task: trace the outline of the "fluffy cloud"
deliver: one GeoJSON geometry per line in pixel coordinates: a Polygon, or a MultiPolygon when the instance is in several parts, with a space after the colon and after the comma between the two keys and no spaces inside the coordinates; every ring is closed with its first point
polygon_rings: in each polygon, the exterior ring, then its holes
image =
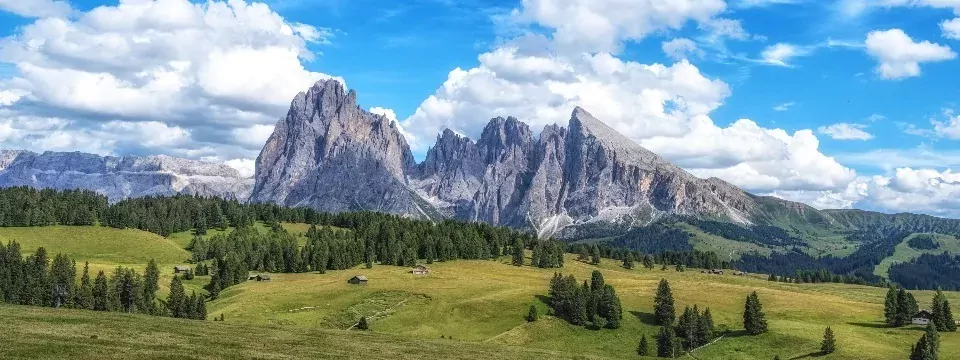
{"type": "Polygon", "coordinates": [[[0,11],[5,11],[26,17],[62,17],[66,16],[72,12],[71,7],[66,1],[58,0],[0,0],[0,11]]]}
{"type": "Polygon", "coordinates": [[[703,57],[703,51],[698,48],[695,42],[687,38],[678,38],[663,42],[661,46],[664,53],[671,59],[678,60],[687,59],[691,57],[703,57]]]}
{"type": "Polygon", "coordinates": [[[762,52],[760,61],[765,64],[788,67],[793,65],[789,63],[792,58],[803,56],[810,54],[811,50],[807,48],[785,43],[778,43],[768,47],[762,52]]]}
{"type": "MultiPolygon", "coordinates": [[[[314,57],[307,43],[326,43],[333,31],[299,23],[289,23],[263,3],[249,4],[242,0],[212,1],[198,4],[185,0],[124,0],[115,6],[101,6],[70,19],[62,17],[44,17],[18,30],[16,34],[0,41],[0,61],[14,64],[17,70],[15,77],[0,83],[0,103],[9,106],[9,114],[68,119],[59,131],[78,136],[95,131],[106,139],[126,139],[105,141],[99,152],[125,154],[163,152],[187,157],[247,158],[256,155],[277,118],[281,117],[295,94],[329,75],[306,70],[301,63],[314,57]]],[[[12,121],[10,126],[22,126],[22,122],[12,121]]]]}
{"type": "MultiPolygon", "coordinates": [[[[411,143],[416,152],[425,151],[437,134],[445,128],[474,137],[479,135],[484,125],[494,116],[516,116],[537,130],[548,124],[566,124],[574,107],[581,106],[621,133],[700,176],[718,176],[753,191],[823,191],[843,188],[856,177],[855,173],[819,151],[819,142],[811,130],[802,130],[790,134],[783,130],[762,128],[753,121],[744,119],[725,127],[718,126],[709,116],[730,94],[729,86],[722,81],[708,78],[695,66],[684,60],[671,65],[639,63],[620,59],[606,52],[573,54],[553,51],[562,31],[573,31],[558,28],[554,38],[527,34],[479,57],[479,66],[469,69],[454,69],[441,87],[421,104],[414,114],[402,122],[405,128],[412,130],[411,143]]],[[[635,36],[630,30],[620,29],[627,34],[613,34],[609,39],[629,39],[635,36]]],[[[571,34],[564,34],[568,39],[580,38],[571,34]]]]}
{"type": "Polygon", "coordinates": [[[774,111],[781,111],[779,112],[787,111],[796,104],[793,102],[787,102],[778,105],[773,108],[774,111]]]}
{"type": "Polygon", "coordinates": [[[725,0],[648,0],[644,1],[626,0],[610,0],[606,1],[586,0],[523,0],[521,8],[513,11],[514,18],[520,22],[536,23],[540,26],[553,30],[553,37],[562,52],[618,52],[622,41],[642,39],[652,32],[665,29],[679,29],[691,21],[703,24],[708,23],[718,15],[726,10],[725,0]]]}
{"type": "Polygon", "coordinates": [[[373,107],[368,110],[374,114],[381,115],[392,121],[397,121],[397,117],[395,111],[391,109],[379,107],[373,107]]]}
{"type": "Polygon", "coordinates": [[[239,172],[242,177],[247,178],[251,177],[255,175],[255,160],[246,158],[239,159],[233,159],[225,161],[224,164],[234,168],[239,172]]]}
{"type": "Polygon", "coordinates": [[[943,32],[943,36],[951,39],[960,40],[960,17],[951,20],[947,20],[943,21],[940,25],[943,32]]]}
{"type": "Polygon", "coordinates": [[[833,125],[818,127],[818,133],[826,135],[836,140],[870,140],[875,136],[863,130],[868,126],[861,124],[839,123],[833,125]]]}
{"type": "Polygon", "coordinates": [[[876,72],[882,79],[899,79],[921,75],[920,63],[944,61],[954,59],[957,55],[949,47],[929,42],[930,41],[914,42],[902,29],[891,29],[883,31],[872,31],[867,35],[866,44],[867,52],[879,62],[876,72]]]}

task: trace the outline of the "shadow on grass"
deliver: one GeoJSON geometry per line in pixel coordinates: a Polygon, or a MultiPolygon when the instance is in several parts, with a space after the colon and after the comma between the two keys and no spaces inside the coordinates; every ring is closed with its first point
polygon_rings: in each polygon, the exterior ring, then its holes
{"type": "Polygon", "coordinates": [[[550,299],[548,296],[542,295],[535,295],[535,299],[536,298],[541,302],[546,305],[549,305],[550,303],[550,299]]]}
{"type": "Polygon", "coordinates": [[[892,328],[884,323],[878,322],[848,322],[847,324],[860,327],[873,328],[892,328]]]}
{"type": "Polygon", "coordinates": [[[806,359],[811,358],[818,358],[824,356],[825,354],[819,351],[815,351],[817,352],[812,352],[807,354],[794,357],[789,359],[790,360],[806,359]]]}
{"type": "Polygon", "coordinates": [[[648,313],[636,311],[630,311],[630,313],[639,319],[642,323],[655,326],[658,325],[656,321],[655,317],[653,313],[648,313]]]}

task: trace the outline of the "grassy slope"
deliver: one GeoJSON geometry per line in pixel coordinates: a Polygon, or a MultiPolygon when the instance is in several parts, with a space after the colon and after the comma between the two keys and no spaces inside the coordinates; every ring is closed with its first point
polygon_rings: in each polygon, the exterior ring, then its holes
{"type": "Polygon", "coordinates": [[[953,254],[960,254],[960,241],[953,236],[940,234],[926,234],[935,236],[936,241],[940,244],[940,248],[932,250],[920,250],[910,247],[908,243],[911,239],[920,234],[912,234],[906,238],[899,244],[895,248],[894,254],[884,259],[875,267],[874,274],[887,278],[889,269],[893,264],[910,261],[918,257],[923,254],[939,254],[946,252],[953,254]]]}
{"type": "MultiPolygon", "coordinates": [[[[78,314],[71,320],[59,320],[42,314],[13,321],[17,348],[32,351],[51,344],[65,355],[80,357],[99,351],[140,351],[159,358],[168,346],[185,351],[200,351],[198,358],[221,357],[234,351],[270,358],[280,357],[279,353],[296,357],[314,357],[318,353],[291,347],[281,339],[308,334],[340,334],[328,343],[317,339],[318,349],[348,353],[355,351],[353,337],[332,329],[343,329],[361,315],[372,316],[373,341],[383,341],[384,352],[409,340],[412,349],[424,348],[424,354],[447,359],[484,348],[474,343],[513,345],[572,353],[615,357],[632,356],[641,333],[652,337],[658,328],[649,322],[653,295],[660,277],[669,279],[673,287],[678,309],[695,304],[712,309],[716,323],[738,330],[745,295],[758,290],[771,324],[771,333],[756,337],[730,336],[696,353],[700,359],[768,359],[778,354],[785,359],[809,354],[818,348],[824,326],[833,326],[841,350],[827,359],[878,359],[903,358],[921,333],[919,328],[889,329],[880,326],[884,289],[837,284],[785,284],[768,282],[760,278],[704,275],[694,271],[624,270],[613,261],[604,261],[600,267],[608,282],[616,287],[623,303],[625,317],[622,329],[595,331],[569,325],[550,316],[530,325],[522,319],[531,303],[545,310],[542,300],[554,270],[511,266],[504,261],[459,261],[432,264],[433,274],[427,277],[414,277],[404,268],[387,266],[314,274],[275,274],[273,282],[247,282],[226,290],[219,299],[207,305],[212,317],[225,313],[229,330],[216,330],[219,324],[201,328],[179,330],[197,323],[170,322],[177,320],[131,317],[131,325],[115,318],[112,323],[88,327],[95,315],[78,314]],[[68,350],[83,339],[62,334],[62,321],[74,328],[118,328],[130,331],[150,327],[155,320],[159,323],[151,338],[158,338],[155,345],[141,346],[115,339],[68,350]],[[209,332],[214,345],[202,351],[186,335],[209,332]],[[442,342],[438,344],[454,344],[450,354],[435,353],[435,343],[442,335],[467,342],[442,342]],[[364,274],[372,279],[368,286],[350,286],[345,281],[354,274],[364,274]],[[281,346],[250,344],[253,334],[262,334],[281,346]],[[20,326],[34,321],[48,325],[20,326]],[[239,335],[231,339],[226,333],[239,335]]],[[[51,253],[68,250],[79,261],[96,258],[102,261],[135,262],[138,257],[158,257],[150,252],[168,247],[145,247],[140,241],[161,241],[137,231],[96,228],[51,228],[20,230],[18,241],[47,245],[51,253]],[[105,258],[97,245],[104,240],[99,237],[78,234],[120,230],[114,242],[125,239],[126,251],[105,258]]],[[[943,358],[960,358],[960,333],[943,334],[943,358]]],[[[597,267],[567,259],[563,273],[573,273],[582,281],[597,267]]],[[[916,292],[921,305],[930,303],[931,292],[916,292]]],[[[953,304],[960,304],[960,293],[947,293],[953,304]]],[[[195,288],[209,280],[198,277],[188,285],[195,288]]],[[[0,307],[0,315],[13,312],[0,307]]]]}
{"type": "Polygon", "coordinates": [[[714,252],[723,260],[731,261],[740,259],[741,254],[750,253],[758,253],[764,256],[769,256],[773,251],[772,249],[748,242],[732,240],[719,236],[707,233],[687,223],[678,223],[677,226],[691,235],[690,242],[696,250],[714,252]]]}
{"type": "Polygon", "coordinates": [[[370,332],[322,331],[285,328],[244,326],[215,322],[203,322],[124,314],[0,305],[0,318],[4,319],[4,326],[0,327],[0,333],[4,338],[4,346],[0,347],[0,359],[228,359],[246,358],[269,359],[465,359],[572,359],[572,355],[549,351],[436,339],[417,340],[370,332]]]}
{"type": "MultiPolygon", "coordinates": [[[[649,321],[656,284],[662,276],[671,281],[679,310],[688,305],[711,307],[716,323],[739,329],[744,299],[749,292],[757,290],[770,320],[771,332],[758,337],[730,336],[696,354],[701,359],[771,359],[775,354],[787,359],[817,351],[824,327],[833,326],[841,349],[829,359],[885,359],[905,357],[910,346],[921,334],[920,328],[888,329],[880,326],[884,289],[836,284],[785,284],[768,282],[758,277],[712,276],[692,271],[677,273],[673,271],[620,269],[612,260],[600,265],[607,281],[615,286],[623,302],[625,318],[622,329],[595,331],[573,326],[549,317],[532,324],[525,323],[523,317],[530,304],[546,309],[541,301],[554,270],[523,267],[488,261],[456,261],[433,264],[433,275],[415,278],[407,269],[387,266],[314,274],[278,274],[271,283],[248,282],[232,288],[208,307],[214,316],[224,312],[228,321],[257,325],[269,324],[308,329],[347,328],[350,319],[390,309],[370,322],[373,331],[421,339],[433,339],[452,336],[457,340],[512,345],[612,357],[632,355],[640,334],[655,335],[658,328],[649,321]],[[347,285],[346,280],[354,274],[365,274],[371,279],[367,286],[347,285]]],[[[960,333],[943,334],[945,358],[960,357],[960,333]]],[[[564,271],[585,280],[596,267],[576,262],[569,258],[564,271]]],[[[921,304],[929,303],[933,295],[928,292],[916,292],[921,304]]],[[[952,302],[960,301],[960,293],[949,293],[952,302]]]]}

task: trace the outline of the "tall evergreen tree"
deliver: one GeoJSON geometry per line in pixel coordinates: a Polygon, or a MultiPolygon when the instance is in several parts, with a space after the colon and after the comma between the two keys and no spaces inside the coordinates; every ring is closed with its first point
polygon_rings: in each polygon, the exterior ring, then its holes
{"type": "Polygon", "coordinates": [[[905,289],[901,288],[898,290],[897,301],[897,315],[894,324],[897,327],[906,325],[910,323],[911,317],[915,313],[912,308],[911,301],[912,297],[905,289]]]}
{"type": "Polygon", "coordinates": [[[106,277],[103,271],[101,269],[96,278],[92,290],[92,309],[98,311],[106,311],[110,310],[109,290],[106,277]]]}
{"type": "MultiPolygon", "coordinates": [[[[160,273],[157,265],[154,259],[151,259],[148,264],[144,273],[143,284],[143,300],[148,312],[153,313],[154,311],[154,302],[158,288],[159,290],[159,283],[160,273]]],[[[198,264],[198,270],[200,267],[198,264]]]]}
{"type": "Polygon", "coordinates": [[[92,284],[89,272],[89,263],[85,262],[81,278],[79,290],[77,292],[75,303],[75,307],[81,309],[93,309],[93,284],[92,284]]]}
{"type": "Polygon", "coordinates": [[[523,241],[522,237],[518,236],[515,239],[513,246],[512,264],[516,266],[522,266],[524,262],[524,248],[523,241]]]}
{"type": "Polygon", "coordinates": [[[672,327],[668,325],[664,326],[661,326],[657,339],[657,356],[665,358],[673,358],[677,356],[675,344],[676,338],[672,327]]]}
{"type": "Polygon", "coordinates": [[[836,342],[833,331],[829,326],[825,330],[823,339],[821,345],[821,354],[830,354],[836,351],[836,342]]]}
{"type": "Polygon", "coordinates": [[[932,313],[932,321],[938,331],[956,331],[957,326],[953,318],[949,303],[941,289],[938,289],[933,299],[931,307],[932,313]]]}
{"type": "Polygon", "coordinates": [[[710,342],[714,335],[714,324],[710,310],[707,307],[699,317],[698,323],[696,327],[696,337],[699,341],[698,346],[704,345],[710,342]]]}
{"type": "Polygon", "coordinates": [[[624,256],[623,263],[623,267],[627,269],[634,269],[634,262],[635,260],[632,252],[627,252],[626,256],[624,256]]]}
{"type": "Polygon", "coordinates": [[[187,315],[185,311],[189,305],[187,302],[187,297],[182,283],[178,276],[175,275],[172,280],[170,286],[170,292],[168,296],[167,305],[172,317],[179,318],[183,318],[187,315]]]}
{"type": "Polygon", "coordinates": [[[595,244],[594,244],[591,249],[591,264],[596,265],[600,264],[601,258],[601,253],[599,247],[595,244]]]}
{"type": "Polygon", "coordinates": [[[925,336],[927,340],[927,344],[929,351],[930,356],[934,359],[938,359],[939,355],[940,345],[940,336],[936,328],[933,324],[929,323],[928,324],[925,331],[925,336]]]}
{"type": "Polygon", "coordinates": [[[672,326],[676,317],[674,305],[674,299],[668,282],[665,278],[660,280],[654,302],[654,316],[657,324],[663,326],[672,326]]]}
{"type": "Polygon", "coordinates": [[[891,286],[888,290],[885,300],[884,309],[884,315],[886,324],[893,327],[900,326],[898,314],[899,314],[898,295],[897,289],[891,286]]]}
{"type": "Polygon", "coordinates": [[[365,316],[360,318],[357,324],[357,329],[362,330],[368,330],[369,328],[368,322],[366,317],[365,316]]]}
{"type": "Polygon", "coordinates": [[[747,297],[745,304],[745,308],[743,316],[743,324],[748,334],[755,335],[762,334],[768,330],[767,323],[757,294],[755,291],[747,297]]]}
{"type": "Polygon", "coordinates": [[[57,254],[51,264],[50,275],[50,295],[51,301],[50,305],[57,308],[63,306],[71,307],[73,303],[76,273],[75,263],[63,254],[57,254]]]}

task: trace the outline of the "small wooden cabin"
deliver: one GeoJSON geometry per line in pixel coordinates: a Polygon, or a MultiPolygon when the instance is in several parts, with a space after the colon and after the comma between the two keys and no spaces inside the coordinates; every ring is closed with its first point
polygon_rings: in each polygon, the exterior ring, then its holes
{"type": "Polygon", "coordinates": [[[348,283],[358,285],[363,285],[367,284],[368,280],[366,276],[360,275],[356,275],[348,280],[348,283]]]}
{"type": "Polygon", "coordinates": [[[411,272],[415,275],[427,275],[430,273],[430,269],[427,266],[423,265],[418,265],[413,268],[411,272]]]}
{"type": "Polygon", "coordinates": [[[191,268],[189,266],[185,265],[178,265],[174,267],[174,274],[189,273],[191,272],[191,268]]]}

